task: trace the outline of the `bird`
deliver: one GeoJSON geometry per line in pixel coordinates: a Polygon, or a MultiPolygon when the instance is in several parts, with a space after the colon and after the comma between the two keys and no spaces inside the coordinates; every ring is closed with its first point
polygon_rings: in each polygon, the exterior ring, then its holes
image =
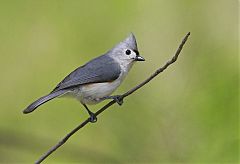
{"type": "Polygon", "coordinates": [[[41,105],[55,98],[69,96],[78,100],[84,107],[87,111],[90,117],[90,122],[95,123],[97,120],[97,118],[93,112],[89,109],[87,105],[91,105],[96,104],[104,100],[109,99],[113,99],[120,105],[122,104],[122,100],[119,95],[111,96],[112,93],[118,88],[125,78],[134,64],[138,61],[145,61],[145,59],[140,55],[138,50],[136,38],[133,33],[130,33],[129,36],[115,46],[104,54],[93,59],[88,62],[84,65],[79,67],[73,71],[68,75],[48,94],[38,99],[25,108],[22,113],[26,114],[31,113],[41,105]]]}

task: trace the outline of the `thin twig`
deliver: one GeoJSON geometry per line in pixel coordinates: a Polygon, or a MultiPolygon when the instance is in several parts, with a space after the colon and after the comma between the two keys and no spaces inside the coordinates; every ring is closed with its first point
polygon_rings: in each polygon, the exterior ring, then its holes
{"type": "MultiPolygon", "coordinates": [[[[166,64],[155,71],[151,76],[135,87],[131,89],[122,95],[121,96],[122,101],[125,97],[126,97],[130,95],[134,92],[142,87],[149,82],[159,74],[164,71],[167,67],[176,61],[182,49],[188,38],[190,34],[190,32],[186,34],[186,35],[183,39],[177,50],[171,60],[169,60],[166,64]]],[[[61,146],[74,134],[90,122],[90,118],[88,118],[69,133],[58,143],[50,149],[34,163],[38,164],[40,163],[55,151],[61,146]]],[[[113,100],[111,101],[100,109],[95,113],[96,116],[100,115],[100,114],[111,106],[117,102],[114,100],[113,100]]]]}

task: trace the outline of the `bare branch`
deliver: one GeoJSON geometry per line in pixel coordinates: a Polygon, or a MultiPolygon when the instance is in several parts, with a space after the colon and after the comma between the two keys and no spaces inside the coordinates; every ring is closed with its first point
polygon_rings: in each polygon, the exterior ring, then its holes
{"type": "MultiPolygon", "coordinates": [[[[155,71],[151,76],[135,87],[131,89],[122,95],[121,96],[122,100],[126,97],[130,95],[145,85],[162,72],[177,60],[180,53],[190,34],[190,32],[186,34],[186,35],[183,39],[177,50],[171,60],[169,60],[166,64],[155,71]]],[[[62,140],[50,149],[42,156],[34,163],[38,164],[40,163],[55,151],[60,147],[74,134],[90,122],[90,118],[88,118],[80,124],[63,138],[62,140]]],[[[111,101],[100,109],[95,113],[96,116],[100,115],[100,114],[111,106],[117,102],[114,100],[113,100],[111,101]]]]}

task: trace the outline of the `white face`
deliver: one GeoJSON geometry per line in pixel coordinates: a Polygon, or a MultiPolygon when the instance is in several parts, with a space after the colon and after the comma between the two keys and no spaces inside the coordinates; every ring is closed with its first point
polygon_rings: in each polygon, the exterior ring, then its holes
{"type": "Polygon", "coordinates": [[[121,42],[112,49],[108,52],[109,57],[110,56],[123,65],[127,65],[135,62],[136,61],[144,61],[144,58],[140,56],[138,51],[136,45],[132,45],[124,42],[121,42]]]}
{"type": "Polygon", "coordinates": [[[138,51],[133,50],[129,49],[124,49],[122,53],[122,57],[123,59],[131,61],[135,61],[137,56],[139,55],[138,51]]]}

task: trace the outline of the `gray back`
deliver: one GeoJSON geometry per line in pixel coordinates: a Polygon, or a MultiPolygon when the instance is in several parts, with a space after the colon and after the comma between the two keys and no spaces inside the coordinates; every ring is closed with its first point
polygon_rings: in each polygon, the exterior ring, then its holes
{"type": "Polygon", "coordinates": [[[107,55],[103,55],[101,56],[96,58],[90,61],[86,64],[78,68],[71,73],[62,80],[56,87],[52,92],[67,88],[71,89],[77,86],[85,84],[94,83],[110,82],[118,78],[121,72],[121,69],[119,64],[115,62],[116,61],[107,55]]]}

